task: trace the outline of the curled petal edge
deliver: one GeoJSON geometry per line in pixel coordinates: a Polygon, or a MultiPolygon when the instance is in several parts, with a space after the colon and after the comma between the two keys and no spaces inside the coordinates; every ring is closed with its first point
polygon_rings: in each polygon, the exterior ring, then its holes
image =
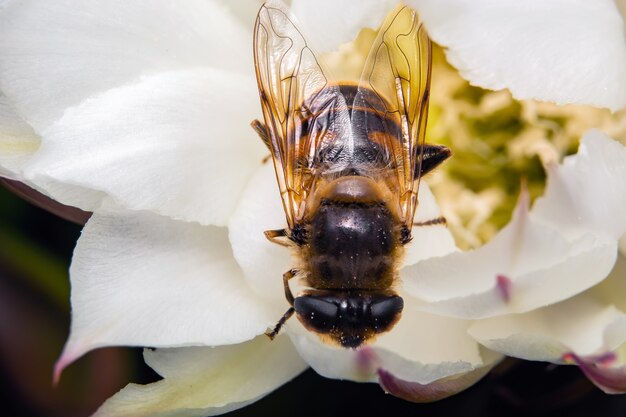
{"type": "Polygon", "coordinates": [[[92,214],[91,212],[84,211],[78,208],[62,204],[56,201],[42,193],[21,182],[5,178],[0,178],[0,185],[22,199],[38,207],[64,219],[82,226],[88,221],[92,214]]]}
{"type": "Polygon", "coordinates": [[[404,400],[416,403],[426,403],[441,400],[456,394],[470,387],[482,379],[495,365],[495,363],[488,366],[484,366],[468,372],[443,378],[432,382],[428,384],[421,384],[417,382],[406,381],[395,376],[390,372],[380,367],[377,371],[380,386],[386,392],[404,400]]]}
{"type": "Polygon", "coordinates": [[[562,359],[567,363],[572,363],[578,366],[587,378],[597,387],[607,394],[622,394],[626,393],[626,366],[610,367],[610,364],[615,361],[616,357],[615,353],[608,353],[603,355],[583,357],[571,352],[563,355],[562,359]]]}

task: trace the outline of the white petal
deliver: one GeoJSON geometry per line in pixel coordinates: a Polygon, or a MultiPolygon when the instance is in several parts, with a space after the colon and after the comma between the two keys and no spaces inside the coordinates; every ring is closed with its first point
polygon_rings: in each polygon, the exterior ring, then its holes
{"type": "Polygon", "coordinates": [[[111,88],[131,82],[139,77],[165,71],[201,66],[209,66],[252,75],[251,28],[245,28],[227,11],[216,3],[202,0],[179,2],[160,0],[144,3],[134,3],[121,0],[102,1],[94,0],[60,0],[53,2],[23,1],[9,3],[0,17],[0,83],[4,91],[14,102],[20,114],[37,130],[41,130],[62,115],[64,109],[77,105],[85,99],[111,88]]]}
{"type": "Polygon", "coordinates": [[[73,318],[70,336],[62,356],[57,365],[57,373],[70,362],[90,349],[110,345],[125,345],[165,347],[232,344],[251,339],[273,325],[283,310],[272,310],[247,286],[242,273],[232,255],[225,229],[175,221],[146,212],[134,212],[109,207],[95,213],[85,227],[76,247],[71,268],[73,318]]]}
{"type": "Polygon", "coordinates": [[[545,196],[537,200],[532,212],[533,217],[557,227],[569,236],[575,236],[590,230],[599,234],[604,234],[610,239],[618,239],[626,233],[626,217],[623,212],[626,205],[626,146],[593,129],[583,137],[577,154],[566,158],[561,166],[548,165],[548,183],[545,196]]]}
{"type": "Polygon", "coordinates": [[[598,285],[590,289],[589,291],[596,300],[604,305],[611,305],[626,313],[626,297],[622,296],[626,293],[626,255],[619,255],[614,267],[609,276],[598,285]]]}
{"type": "Polygon", "coordinates": [[[404,298],[406,307],[399,322],[392,330],[379,336],[373,345],[375,351],[379,351],[383,358],[388,357],[385,369],[394,373],[394,375],[405,380],[428,383],[443,377],[466,371],[482,365],[483,361],[479,348],[467,333],[470,322],[421,312],[413,309],[413,302],[406,294],[404,298]],[[411,364],[411,369],[406,367],[405,361],[411,364]],[[398,363],[394,366],[392,361],[395,357],[398,363]]]}
{"type": "MultiPolygon", "coordinates": [[[[626,0],[616,0],[616,3],[617,7],[621,14],[624,19],[626,20],[626,0]]],[[[626,34],[626,26],[625,28],[625,36],[626,34]]]]}
{"type": "Polygon", "coordinates": [[[288,308],[284,296],[282,277],[283,273],[296,266],[291,256],[290,250],[268,241],[263,232],[268,230],[285,228],[287,225],[274,170],[273,164],[269,162],[261,166],[249,182],[229,223],[229,235],[235,258],[244,272],[247,282],[258,293],[270,299],[277,300],[284,308],[288,308]]]}
{"type": "Polygon", "coordinates": [[[103,193],[78,186],[60,183],[51,179],[41,180],[36,184],[26,179],[23,171],[28,162],[40,147],[41,139],[27,123],[19,117],[7,97],[0,93],[0,176],[21,182],[47,196],[54,195],[62,195],[64,200],[78,206],[92,210],[98,207],[103,197],[103,193]]]}
{"type": "Polygon", "coordinates": [[[476,0],[471,2],[463,0],[410,0],[406,2],[418,10],[433,40],[446,48],[449,61],[460,71],[461,75],[475,85],[494,90],[508,88],[518,100],[532,98],[560,103],[578,103],[618,109],[626,106],[626,43],[624,39],[624,22],[612,0],[553,0],[529,1],[476,0]]]}
{"type": "Polygon", "coordinates": [[[88,212],[98,210],[107,194],[100,191],[91,189],[80,185],[73,184],[69,184],[49,178],[38,177],[35,181],[31,181],[23,175],[25,183],[40,192],[66,205],[80,208],[88,212]]]}
{"type": "Polygon", "coordinates": [[[470,371],[485,364],[477,343],[467,333],[470,322],[422,313],[411,309],[409,297],[404,299],[407,306],[400,321],[389,333],[382,335],[372,344],[360,350],[345,349],[322,343],[316,335],[307,331],[294,319],[288,325],[289,335],[300,354],[317,373],[329,378],[345,379],[374,382],[378,380],[376,368],[382,368],[404,380],[426,384],[453,375],[470,371]],[[371,364],[364,363],[363,355],[372,355],[368,350],[373,352],[374,358],[371,364]]]}
{"type": "Polygon", "coordinates": [[[32,128],[18,116],[7,98],[0,92],[0,176],[6,177],[17,180],[21,179],[21,168],[31,155],[38,149],[40,142],[38,135],[34,132],[32,128]]]}
{"type": "Polygon", "coordinates": [[[362,0],[358,2],[347,0],[319,0],[314,2],[306,0],[292,0],[292,10],[305,37],[310,43],[315,51],[322,53],[335,50],[342,44],[354,40],[361,29],[366,28],[378,29],[389,10],[398,2],[390,0],[362,0]]]}
{"type": "Polygon", "coordinates": [[[150,350],[144,351],[145,361],[166,379],[144,386],[131,384],[111,398],[99,410],[93,417],[118,416],[132,417],[171,416],[199,417],[222,414],[242,407],[259,399],[301,373],[307,367],[286,337],[280,337],[272,342],[263,336],[252,341],[237,345],[212,348],[202,347],[150,350]]]}
{"type": "Polygon", "coordinates": [[[588,288],[604,279],[612,269],[616,256],[616,242],[607,241],[588,233],[571,242],[556,230],[544,224],[535,222],[527,213],[524,194],[512,222],[487,244],[474,252],[454,253],[441,258],[429,259],[403,270],[404,289],[412,295],[429,303],[422,306],[425,311],[465,318],[481,318],[501,314],[523,312],[568,298],[588,288]],[[502,293],[501,279],[507,282],[506,294],[502,293]]]}
{"type": "Polygon", "coordinates": [[[582,355],[598,353],[604,349],[604,330],[623,315],[613,307],[600,304],[585,296],[579,296],[561,303],[524,314],[501,316],[478,321],[469,329],[470,334],[486,347],[504,354],[530,360],[537,360],[558,362],[565,353],[573,351],[582,355]]]}
{"type": "MultiPolygon", "coordinates": [[[[413,240],[406,247],[404,265],[412,265],[422,260],[446,255],[457,250],[454,239],[452,235],[445,225],[434,225],[430,226],[413,226],[412,232],[413,240]]],[[[414,220],[416,222],[423,222],[441,217],[441,213],[433,195],[428,186],[422,181],[419,191],[419,203],[414,220]]]]}
{"type": "Polygon", "coordinates": [[[622,257],[609,277],[599,286],[578,296],[560,303],[524,314],[501,316],[475,322],[469,329],[469,333],[484,346],[510,356],[533,360],[560,362],[564,354],[571,352],[584,356],[602,354],[616,349],[626,342],[626,314],[618,308],[625,306],[623,296],[626,259],[622,257]]]}
{"type": "MultiPolygon", "coordinates": [[[[111,90],[72,109],[68,109],[60,120],[44,131],[42,145],[26,169],[27,177],[44,188],[47,181],[62,182],[107,193],[125,207],[138,210],[149,210],[178,219],[209,224],[225,225],[248,178],[264,155],[263,146],[248,124],[256,115],[256,87],[252,79],[215,69],[193,69],[144,77],[136,84],[111,90]]],[[[96,207],[86,207],[73,196],[51,189],[50,194],[63,203],[91,211],[96,207]]]]}
{"type": "Polygon", "coordinates": [[[264,0],[240,0],[236,1],[228,0],[219,0],[219,3],[223,5],[238,21],[243,27],[251,32],[254,27],[257,15],[260,8],[264,2],[264,0]]]}

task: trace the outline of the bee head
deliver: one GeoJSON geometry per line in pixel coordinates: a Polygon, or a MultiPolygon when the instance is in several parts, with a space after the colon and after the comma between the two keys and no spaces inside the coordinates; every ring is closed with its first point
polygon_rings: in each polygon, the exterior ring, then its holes
{"type": "Polygon", "coordinates": [[[329,336],[332,341],[346,348],[356,348],[370,340],[376,335],[390,330],[399,319],[403,308],[403,298],[389,291],[328,291],[310,290],[295,299],[294,304],[295,311],[300,322],[309,330],[319,334],[329,336]]]}

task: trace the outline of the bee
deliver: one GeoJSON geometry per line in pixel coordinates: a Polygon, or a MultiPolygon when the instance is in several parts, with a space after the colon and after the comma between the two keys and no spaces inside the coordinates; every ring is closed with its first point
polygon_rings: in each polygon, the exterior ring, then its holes
{"type": "MultiPolygon", "coordinates": [[[[267,336],[273,339],[294,312],[305,328],[321,336],[324,341],[348,348],[356,348],[392,328],[400,318],[405,303],[395,290],[404,247],[412,238],[411,233],[421,177],[435,168],[451,155],[449,148],[425,143],[431,70],[431,43],[415,12],[410,8],[399,6],[386,17],[373,42],[358,82],[334,80],[312,51],[284,5],[274,2],[263,4],[257,17],[254,34],[254,60],[261,104],[265,123],[254,121],[252,126],[270,150],[287,222],[287,228],[266,231],[265,235],[272,242],[291,248],[298,265],[283,275],[284,293],[290,307],[267,336]],[[294,296],[288,283],[298,277],[307,289],[294,296]]],[[[440,217],[423,224],[436,224],[445,221],[440,217]]]]}

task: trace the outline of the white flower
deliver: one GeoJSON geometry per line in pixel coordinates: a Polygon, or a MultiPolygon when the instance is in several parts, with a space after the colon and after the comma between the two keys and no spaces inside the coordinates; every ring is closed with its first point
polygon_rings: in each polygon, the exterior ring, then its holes
{"type": "Polygon", "coordinates": [[[438,43],[449,48],[448,59],[460,71],[461,75],[475,85],[494,90],[508,88],[518,100],[532,98],[560,103],[581,103],[618,110],[626,107],[626,31],[623,18],[626,14],[625,0],[599,0],[591,2],[583,0],[533,0],[520,2],[491,0],[479,0],[471,2],[460,0],[414,0],[408,2],[416,6],[428,25],[430,36],[438,43]]]}
{"type": "MultiPolygon", "coordinates": [[[[589,104],[616,110],[626,107],[626,31],[623,18],[626,14],[626,3],[622,0],[539,0],[519,1],[481,0],[405,0],[407,4],[416,8],[428,28],[429,36],[437,43],[447,48],[447,59],[474,85],[493,90],[509,89],[518,100],[531,98],[556,102],[560,104],[571,103],[589,104]]],[[[358,9],[345,2],[323,0],[314,2],[294,1],[294,8],[298,16],[306,16],[305,26],[311,34],[319,50],[331,50],[339,43],[349,41],[357,28],[366,25],[377,28],[385,9],[397,2],[389,0],[368,3],[358,9]],[[325,25],[332,25],[336,30],[321,30],[325,25]],[[355,18],[344,24],[346,16],[355,18]]]]}
{"type": "MultiPolygon", "coordinates": [[[[63,0],[54,2],[10,1],[0,3],[0,175],[20,180],[61,202],[94,212],[78,242],[71,269],[73,318],[71,334],[56,371],[91,349],[114,344],[164,348],[145,352],[146,361],[165,379],[145,387],[130,385],[104,405],[97,415],[203,415],[227,412],[260,398],[310,366],[326,377],[379,382],[393,394],[415,401],[433,400],[460,391],[482,377],[503,354],[558,363],[571,358],[597,374],[608,375],[591,356],[618,351],[625,341],[624,303],[616,295],[624,260],[605,281],[617,259],[617,242],[626,230],[622,208],[626,205],[626,149],[595,130],[584,139],[579,154],[550,167],[548,193],[529,211],[523,194],[514,221],[482,249],[466,253],[457,252],[445,227],[418,228],[401,274],[406,305],[401,322],[369,348],[355,351],[326,346],[292,319],[284,334],[271,343],[262,335],[286,310],[280,275],[291,266],[287,251],[266,241],[262,231],[285,226],[271,165],[261,163],[266,151],[247,124],[260,115],[250,47],[254,15],[260,3],[199,0],[186,2],[158,1],[143,3],[63,0]]],[[[421,13],[433,38],[448,48],[448,57],[470,81],[491,88],[510,88],[516,96],[617,107],[626,106],[624,25],[612,1],[543,1],[541,6],[515,2],[410,1],[421,13]],[[563,9],[568,11],[567,25],[561,22],[563,9]]],[[[291,1],[311,42],[325,52],[352,38],[360,27],[378,25],[390,4],[378,2],[291,1]]],[[[420,193],[419,219],[429,219],[439,212],[426,187],[420,193]]],[[[611,372],[623,363],[623,357],[612,357],[611,372]]],[[[595,380],[609,391],[621,388],[608,383],[595,380]]]]}

